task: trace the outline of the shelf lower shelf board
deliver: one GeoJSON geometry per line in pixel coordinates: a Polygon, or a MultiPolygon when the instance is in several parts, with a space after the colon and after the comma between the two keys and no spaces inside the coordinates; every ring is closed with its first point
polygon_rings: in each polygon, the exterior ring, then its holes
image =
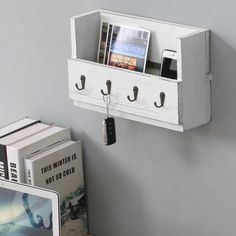
{"type": "MultiPolygon", "coordinates": [[[[144,117],[118,111],[110,109],[110,113],[113,117],[114,116],[131,120],[139,122],[144,123],[151,125],[157,126],[181,132],[184,132],[184,129],[182,125],[170,124],[172,123],[165,122],[144,117]]],[[[102,107],[88,103],[83,102],[74,100],[74,104],[77,108],[78,107],[94,111],[106,114],[106,109],[103,107],[102,107]]]]}

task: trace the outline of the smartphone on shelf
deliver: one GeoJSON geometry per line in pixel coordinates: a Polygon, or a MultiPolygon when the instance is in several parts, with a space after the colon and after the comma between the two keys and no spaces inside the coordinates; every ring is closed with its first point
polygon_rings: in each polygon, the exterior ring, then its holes
{"type": "Polygon", "coordinates": [[[177,80],[177,53],[178,52],[166,49],[165,49],[162,54],[161,68],[160,75],[160,76],[168,78],[177,80]]]}

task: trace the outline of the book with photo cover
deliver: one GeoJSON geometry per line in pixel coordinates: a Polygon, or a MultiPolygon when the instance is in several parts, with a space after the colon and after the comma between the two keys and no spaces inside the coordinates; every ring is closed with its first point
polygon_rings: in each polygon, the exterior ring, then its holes
{"type": "Polygon", "coordinates": [[[109,60],[108,65],[141,72],[145,72],[145,70],[148,48],[150,35],[150,31],[122,26],[114,25],[111,40],[111,45],[109,55],[109,60]]]}
{"type": "Polygon", "coordinates": [[[52,190],[58,192],[60,196],[61,224],[61,236],[83,236],[87,234],[87,213],[85,189],[84,184],[83,169],[81,147],[80,141],[75,142],[70,140],[43,152],[24,159],[25,166],[26,184],[32,185],[52,190]]]}
{"type": "Polygon", "coordinates": [[[29,194],[22,191],[18,191],[11,189],[2,189],[1,188],[0,201],[0,235],[3,236],[52,236],[57,234],[53,232],[53,221],[51,216],[53,213],[53,204],[51,199],[33,194],[29,194]]]}

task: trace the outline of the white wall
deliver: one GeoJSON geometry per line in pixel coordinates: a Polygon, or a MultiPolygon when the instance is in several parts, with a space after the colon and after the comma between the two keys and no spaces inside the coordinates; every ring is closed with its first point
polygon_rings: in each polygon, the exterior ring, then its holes
{"type": "Polygon", "coordinates": [[[236,124],[236,34],[235,1],[227,0],[223,2],[218,0],[199,1],[189,0],[170,1],[150,0],[141,1],[89,0],[42,0],[38,1],[26,0],[0,0],[0,125],[26,115],[62,125],[69,125],[73,130],[73,135],[82,139],[84,147],[84,160],[89,198],[90,230],[97,236],[235,236],[236,228],[236,124]],[[116,119],[118,144],[104,148],[102,137],[102,122],[104,115],[74,107],[72,101],[68,99],[67,83],[67,60],[70,56],[70,16],[101,8],[203,27],[212,29],[212,62],[213,84],[212,90],[213,100],[213,119],[211,123],[183,134],[122,119],[116,119]]]}

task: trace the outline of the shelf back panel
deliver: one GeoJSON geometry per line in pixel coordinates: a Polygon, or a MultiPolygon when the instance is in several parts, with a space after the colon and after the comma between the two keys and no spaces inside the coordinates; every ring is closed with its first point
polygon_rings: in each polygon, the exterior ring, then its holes
{"type": "Polygon", "coordinates": [[[189,27],[171,23],[159,21],[151,19],[144,18],[133,16],[127,16],[122,14],[105,12],[101,11],[101,21],[105,21],[114,24],[127,26],[149,30],[151,31],[150,41],[149,43],[148,60],[157,63],[161,63],[161,57],[163,50],[168,49],[177,51],[177,40],[179,37],[183,37],[196,32],[200,29],[198,29],[193,27],[189,27]]]}
{"type": "Polygon", "coordinates": [[[99,12],[95,12],[95,13],[84,15],[81,17],[72,18],[71,21],[71,28],[72,50],[72,58],[84,59],[87,60],[96,62],[97,58],[97,53],[99,41],[100,29],[100,16],[99,12]]]}
{"type": "Polygon", "coordinates": [[[101,22],[103,21],[107,22],[111,24],[131,27],[143,29],[151,31],[147,61],[148,60],[155,63],[161,63],[161,57],[163,50],[168,49],[177,51],[178,43],[178,38],[186,37],[190,34],[196,33],[202,29],[189,26],[187,26],[145,18],[133,16],[129,16],[113,12],[105,11],[97,11],[87,14],[86,14],[72,18],[71,30],[72,34],[72,58],[75,58],[87,60],[95,62],[97,61],[98,47],[99,43],[101,22]]]}

